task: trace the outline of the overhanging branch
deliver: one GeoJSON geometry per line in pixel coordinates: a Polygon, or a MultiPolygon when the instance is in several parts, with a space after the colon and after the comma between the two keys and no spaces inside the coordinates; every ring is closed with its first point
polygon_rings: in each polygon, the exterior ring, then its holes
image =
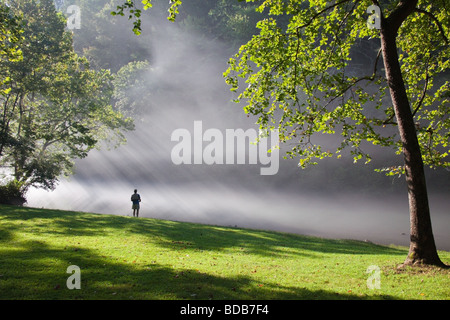
{"type": "MultiPolygon", "coordinates": [[[[303,25],[297,27],[297,29],[301,29],[306,27],[308,26],[318,17],[329,10],[333,9],[335,7],[347,2],[350,2],[350,0],[341,0],[332,5],[329,6],[321,10],[312,16],[312,17],[308,22],[303,25]]],[[[360,0],[357,0],[355,4],[355,6],[357,2],[360,2],[360,0]]]]}
{"type": "Polygon", "coordinates": [[[373,71],[372,75],[368,76],[361,77],[353,81],[336,95],[331,99],[329,101],[327,104],[328,105],[338,98],[344,95],[347,91],[353,87],[358,83],[365,80],[367,81],[371,81],[375,80],[377,68],[378,61],[380,57],[382,52],[381,47],[378,51],[377,56],[375,60],[373,71]]]}
{"type": "Polygon", "coordinates": [[[421,96],[418,102],[418,104],[414,110],[412,114],[413,118],[421,106],[426,95],[426,91],[427,93],[429,78],[428,73],[427,71],[424,87],[421,96]]]}
{"type": "Polygon", "coordinates": [[[394,33],[395,32],[399,29],[401,25],[407,18],[416,8],[416,7],[418,0],[401,0],[398,4],[397,6],[392,12],[386,19],[387,25],[388,25],[393,28],[394,33]]]}
{"type": "Polygon", "coordinates": [[[447,45],[449,44],[448,38],[446,36],[443,28],[441,24],[437,18],[431,13],[425,10],[418,8],[417,8],[413,11],[424,14],[432,19],[437,26],[444,40],[447,45]]]}

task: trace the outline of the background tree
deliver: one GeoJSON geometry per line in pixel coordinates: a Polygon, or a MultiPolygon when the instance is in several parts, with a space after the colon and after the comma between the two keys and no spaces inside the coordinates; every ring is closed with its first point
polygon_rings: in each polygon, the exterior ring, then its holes
{"type": "Polygon", "coordinates": [[[113,98],[115,99],[115,108],[125,115],[135,118],[141,117],[145,110],[149,108],[152,104],[152,92],[158,88],[153,84],[151,90],[148,86],[150,76],[152,69],[148,62],[149,61],[136,61],[128,63],[124,66],[115,74],[112,82],[114,86],[113,98]]]}
{"type": "MultiPolygon", "coordinates": [[[[20,18],[14,15],[11,11],[9,7],[2,2],[0,5],[0,63],[4,64],[5,63],[14,61],[18,61],[22,59],[22,53],[18,46],[19,43],[22,38],[21,34],[23,31],[20,25],[20,18]]],[[[7,113],[5,109],[0,120],[0,155],[2,152],[2,148],[10,139],[10,138],[6,129],[6,123],[7,113]]],[[[10,76],[4,69],[0,69],[0,84],[1,88],[0,95],[5,96],[8,94],[10,89],[7,84],[10,82],[10,76]]]]}
{"type": "MultiPolygon", "coordinates": [[[[14,61],[20,61],[22,58],[22,53],[18,46],[22,38],[21,34],[23,31],[20,24],[20,17],[14,15],[9,7],[5,3],[1,2],[0,5],[0,62],[3,63],[14,61]]],[[[14,182],[10,182],[5,185],[0,185],[0,198],[2,202],[21,205],[26,201],[20,190],[20,184],[14,182]]],[[[7,144],[12,140],[7,129],[8,113],[4,109],[0,119],[0,155],[2,152],[3,146],[7,144]]],[[[0,93],[3,98],[9,93],[10,89],[7,85],[10,81],[8,73],[3,73],[4,69],[0,69],[0,93]]]]}
{"type": "Polygon", "coordinates": [[[10,80],[2,86],[5,93],[1,98],[1,112],[4,116],[2,129],[4,133],[1,143],[0,164],[7,169],[8,181],[13,180],[23,194],[31,186],[52,189],[60,175],[70,173],[73,167],[73,159],[85,157],[90,150],[98,145],[99,141],[107,139],[119,142],[124,139],[122,130],[132,129],[132,122],[114,110],[110,104],[113,90],[111,72],[104,70],[96,71],[90,69],[87,60],[76,55],[73,50],[71,33],[64,30],[66,23],[63,15],[56,12],[53,2],[49,0],[36,1],[28,0],[9,1],[16,15],[23,15],[23,41],[20,45],[24,58],[19,61],[2,61],[0,68],[3,74],[7,74],[10,80]]]}
{"type": "MultiPolygon", "coordinates": [[[[108,69],[113,73],[117,72],[120,68],[130,62],[138,60],[144,60],[148,57],[149,47],[148,43],[133,36],[133,32],[128,28],[127,21],[122,19],[112,19],[110,12],[118,2],[118,0],[82,0],[68,1],[66,0],[60,10],[64,15],[68,6],[75,4],[79,6],[82,17],[81,29],[73,31],[73,44],[75,52],[79,55],[87,58],[91,67],[97,70],[104,69],[108,69]]],[[[151,36],[151,32],[149,29],[146,36],[151,36]]]]}
{"type": "MultiPolygon", "coordinates": [[[[22,53],[18,46],[18,45],[22,39],[22,34],[23,30],[20,24],[20,17],[16,16],[7,5],[0,1],[0,61],[16,61],[22,59],[22,53]]],[[[8,79],[2,78],[1,85],[8,79]]],[[[6,77],[5,74],[1,76],[6,77]]]]}

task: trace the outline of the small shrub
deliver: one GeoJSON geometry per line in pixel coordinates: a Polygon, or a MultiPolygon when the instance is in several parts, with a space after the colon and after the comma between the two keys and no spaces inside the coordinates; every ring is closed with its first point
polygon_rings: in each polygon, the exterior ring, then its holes
{"type": "Polygon", "coordinates": [[[12,180],[3,185],[0,185],[0,204],[18,205],[21,206],[25,203],[27,202],[25,196],[24,198],[24,193],[25,193],[21,183],[15,180],[12,180]]]}

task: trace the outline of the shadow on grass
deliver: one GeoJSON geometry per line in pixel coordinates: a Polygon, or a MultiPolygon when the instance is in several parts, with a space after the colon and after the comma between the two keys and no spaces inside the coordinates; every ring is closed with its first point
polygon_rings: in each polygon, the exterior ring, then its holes
{"type": "MultiPolygon", "coordinates": [[[[143,266],[138,266],[123,262],[112,262],[90,250],[82,249],[76,251],[70,250],[61,250],[50,247],[43,243],[25,243],[21,249],[20,258],[16,253],[4,254],[0,266],[13,265],[13,268],[3,268],[0,281],[0,299],[47,299],[63,300],[82,299],[96,299],[101,300],[120,299],[125,300],[130,299],[161,300],[166,299],[207,300],[211,299],[282,300],[321,299],[319,300],[353,299],[357,300],[363,298],[350,294],[339,294],[322,290],[312,290],[290,286],[276,286],[271,283],[262,282],[257,284],[248,276],[224,277],[215,276],[190,269],[174,269],[170,266],[153,263],[143,266]],[[80,267],[81,290],[71,290],[67,288],[66,282],[70,274],[66,274],[66,268],[70,265],[75,265],[80,267]],[[57,257],[57,261],[52,262],[52,257],[57,257]],[[23,257],[34,257],[28,259],[23,257]]],[[[394,299],[389,296],[384,296],[383,299],[394,299]]]]}
{"type": "MultiPolygon", "coordinates": [[[[203,250],[219,251],[231,247],[238,247],[245,248],[248,253],[268,256],[272,256],[278,253],[286,253],[285,249],[293,248],[305,255],[316,252],[325,253],[350,254],[373,254],[406,255],[405,250],[379,245],[372,243],[353,240],[339,240],[305,236],[271,231],[244,229],[206,225],[191,223],[143,218],[136,218],[99,214],[88,214],[81,212],[76,212],[8,206],[3,206],[0,218],[12,220],[22,220],[35,219],[40,221],[33,224],[37,227],[42,226],[46,228],[45,232],[49,233],[80,236],[95,236],[106,235],[112,232],[121,232],[128,231],[134,234],[151,237],[151,241],[157,241],[159,245],[173,248],[174,244],[183,247],[187,246],[203,250]],[[48,227],[47,219],[51,219],[52,227],[48,227]]],[[[0,236],[11,237],[8,233],[9,231],[0,229],[0,236]]]]}
{"type": "MultiPolygon", "coordinates": [[[[22,240],[15,245],[14,250],[5,251],[0,262],[0,299],[262,299],[361,299],[356,295],[301,288],[297,286],[280,286],[264,281],[256,284],[254,279],[249,276],[237,275],[230,278],[200,272],[191,268],[183,268],[160,264],[153,262],[134,263],[127,261],[116,260],[100,255],[97,250],[70,246],[64,249],[50,246],[43,241],[34,240],[26,241],[22,240]],[[78,265],[82,271],[82,290],[69,290],[66,286],[66,280],[70,275],[65,272],[68,265],[78,265]]],[[[70,236],[106,236],[112,232],[128,232],[137,234],[168,248],[187,247],[202,250],[221,251],[231,247],[244,248],[247,253],[268,256],[286,254],[286,249],[295,249],[295,255],[300,247],[301,254],[314,256],[316,252],[346,254],[394,254],[405,255],[405,251],[373,244],[348,240],[331,240],[265,231],[229,228],[151,219],[138,219],[127,217],[5,206],[0,206],[0,243],[13,242],[17,232],[38,232],[41,236],[46,234],[70,236]],[[31,219],[33,223],[25,223],[31,219]]],[[[384,299],[394,298],[385,295],[384,299]]]]}

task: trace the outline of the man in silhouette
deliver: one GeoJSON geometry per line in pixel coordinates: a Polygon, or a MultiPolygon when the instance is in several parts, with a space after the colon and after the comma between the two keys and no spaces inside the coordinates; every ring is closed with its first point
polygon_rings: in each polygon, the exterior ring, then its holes
{"type": "Polygon", "coordinates": [[[141,200],[140,196],[137,192],[137,189],[135,189],[134,192],[134,194],[132,194],[131,199],[132,203],[133,217],[138,217],[139,213],[140,204],[141,200]]]}

